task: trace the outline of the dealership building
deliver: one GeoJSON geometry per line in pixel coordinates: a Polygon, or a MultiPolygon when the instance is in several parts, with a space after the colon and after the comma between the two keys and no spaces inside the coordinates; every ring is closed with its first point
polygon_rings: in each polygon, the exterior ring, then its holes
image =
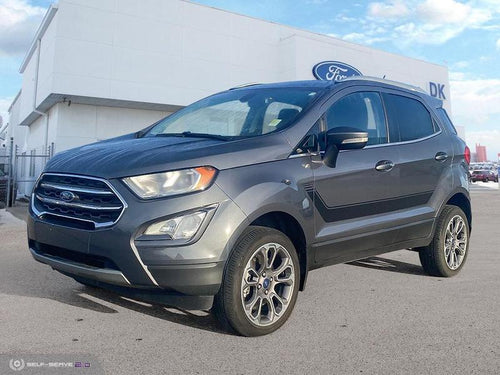
{"type": "MultiPolygon", "coordinates": [[[[21,65],[22,87],[9,109],[9,124],[4,130],[7,140],[12,137],[19,153],[29,156],[61,151],[85,144],[136,131],[204,96],[245,83],[319,79],[336,79],[359,74],[404,82],[419,87],[444,100],[444,107],[451,113],[448,71],[446,67],[382,51],[330,37],[181,0],[61,0],[49,8],[21,65]]],[[[16,170],[19,180],[35,180],[44,164],[27,158],[19,158],[21,165],[16,170]]],[[[29,194],[33,182],[19,183],[19,194],[29,194]]]]}

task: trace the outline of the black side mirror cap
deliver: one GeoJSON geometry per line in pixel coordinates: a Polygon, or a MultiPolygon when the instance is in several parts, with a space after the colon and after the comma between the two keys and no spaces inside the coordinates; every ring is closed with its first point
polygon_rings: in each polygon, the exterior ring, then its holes
{"type": "Polygon", "coordinates": [[[368,132],[360,130],[356,128],[346,127],[338,127],[331,129],[327,132],[327,144],[335,144],[340,150],[347,149],[360,149],[366,146],[368,139],[368,132]]]}
{"type": "Polygon", "coordinates": [[[329,130],[326,135],[327,141],[327,146],[323,160],[325,165],[332,168],[336,166],[336,161],[340,150],[359,149],[365,147],[368,141],[368,133],[357,128],[345,127],[337,127],[329,130]]]}

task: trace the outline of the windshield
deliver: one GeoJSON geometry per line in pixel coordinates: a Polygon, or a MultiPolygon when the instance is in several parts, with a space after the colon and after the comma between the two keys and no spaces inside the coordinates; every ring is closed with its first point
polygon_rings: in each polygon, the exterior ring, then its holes
{"type": "Polygon", "coordinates": [[[311,105],[318,93],[310,89],[298,88],[275,88],[255,89],[233,90],[215,95],[201,100],[169,116],[150,129],[146,136],[182,135],[183,136],[198,135],[215,136],[232,138],[256,136],[271,133],[286,128],[295,120],[311,105]]]}

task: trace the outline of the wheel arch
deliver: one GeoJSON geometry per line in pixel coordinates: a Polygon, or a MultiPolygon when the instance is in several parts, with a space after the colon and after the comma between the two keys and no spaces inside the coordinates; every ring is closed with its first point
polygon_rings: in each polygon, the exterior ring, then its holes
{"type": "Polygon", "coordinates": [[[261,215],[253,220],[249,225],[261,226],[275,229],[285,234],[291,241],[297,251],[297,254],[299,258],[300,268],[300,281],[299,290],[304,290],[307,278],[308,268],[308,261],[307,240],[303,229],[298,220],[290,214],[282,211],[272,211],[261,215]]]}
{"type": "Polygon", "coordinates": [[[281,209],[277,209],[273,207],[273,209],[263,210],[254,213],[246,218],[235,230],[231,238],[226,245],[224,258],[228,259],[232,250],[243,233],[245,229],[252,225],[266,227],[275,229],[285,234],[292,242],[297,251],[300,264],[300,281],[299,290],[304,290],[307,278],[309,261],[308,260],[308,241],[307,234],[303,225],[297,217],[291,213],[281,209]]]}
{"type": "Polygon", "coordinates": [[[451,205],[459,207],[466,215],[469,226],[469,231],[473,230],[472,229],[472,211],[471,204],[468,192],[465,190],[460,190],[453,193],[448,198],[446,202],[440,210],[441,212],[445,205],[451,205]]]}

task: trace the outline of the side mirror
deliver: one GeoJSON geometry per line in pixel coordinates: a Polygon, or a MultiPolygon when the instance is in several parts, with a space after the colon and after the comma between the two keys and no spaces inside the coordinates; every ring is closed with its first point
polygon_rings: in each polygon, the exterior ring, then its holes
{"type": "Polygon", "coordinates": [[[326,166],[333,168],[336,166],[337,157],[340,150],[355,149],[360,149],[366,146],[368,139],[368,133],[355,128],[347,127],[338,127],[329,130],[326,135],[326,139],[327,145],[323,161],[326,166]]]}

